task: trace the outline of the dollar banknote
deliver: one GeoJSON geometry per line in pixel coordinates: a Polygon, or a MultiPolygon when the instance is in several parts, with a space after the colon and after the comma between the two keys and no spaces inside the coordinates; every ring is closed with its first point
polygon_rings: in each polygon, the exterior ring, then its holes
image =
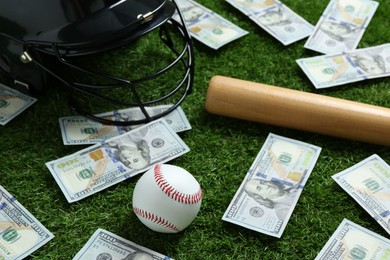
{"type": "Polygon", "coordinates": [[[33,97],[23,94],[16,90],[8,87],[0,83],[0,125],[4,125],[6,124],[17,116],[37,101],[37,99],[33,97]]]}
{"type": "Polygon", "coordinates": [[[103,229],[99,228],[94,233],[87,242],[81,250],[74,256],[73,260],[88,260],[90,259],[107,260],[111,259],[124,260],[140,259],[145,260],[169,260],[173,258],[166,256],[147,248],[139,245],[133,242],[123,238],[113,233],[103,229]]]}
{"type": "Polygon", "coordinates": [[[382,158],[375,154],[355,165],[331,177],[361,206],[390,234],[390,167],[382,158]]]}
{"type": "Polygon", "coordinates": [[[104,142],[90,146],[75,153],[53,161],[47,162],[46,165],[64,194],[69,203],[77,201],[82,199],[147,170],[154,165],[158,163],[163,163],[173,159],[189,151],[188,147],[178,135],[172,129],[165,120],[161,118],[152,122],[139,127],[122,135],[108,139],[104,142]]]}
{"type": "MultiPolygon", "coordinates": [[[[187,27],[192,37],[196,39],[211,48],[217,49],[247,34],[247,31],[242,29],[216,13],[202,5],[192,0],[175,0],[180,9],[187,27]]],[[[177,12],[173,18],[178,21],[180,20],[177,12]]]]}
{"type": "Polygon", "coordinates": [[[14,260],[23,259],[41,247],[53,238],[55,236],[43,226],[36,218],[7,191],[4,187],[0,186],[0,259],[9,260],[14,260]]]}
{"type": "MultiPolygon", "coordinates": [[[[117,126],[104,124],[94,121],[82,116],[71,116],[67,117],[63,117],[59,118],[59,122],[64,145],[83,145],[100,143],[107,139],[123,134],[140,126],[141,125],[125,126],[117,126]]],[[[167,115],[163,117],[173,129],[176,132],[180,132],[191,129],[191,126],[181,107],[180,106],[167,115]]],[[[139,108],[130,108],[96,115],[96,116],[113,121],[128,121],[129,118],[133,119],[142,117],[139,108]]],[[[148,107],[145,108],[151,117],[161,113],[169,109],[172,105],[160,105],[162,106],[148,107]]]]}
{"type": "Polygon", "coordinates": [[[386,77],[390,75],[390,44],[385,44],[381,45],[352,51],[341,54],[327,55],[323,55],[315,57],[299,59],[296,61],[306,75],[317,89],[332,87],[375,78],[386,77]]]}
{"type": "Polygon", "coordinates": [[[305,43],[304,47],[324,54],[336,54],[353,50],[357,47],[379,4],[375,1],[363,0],[331,0],[317,23],[313,32],[305,43]]]}
{"type": "Polygon", "coordinates": [[[281,2],[276,0],[228,0],[226,1],[239,10],[263,29],[283,44],[288,45],[309,36],[315,27],[304,19],[281,2]]]}
{"type": "Polygon", "coordinates": [[[365,259],[376,260],[381,260],[390,259],[390,240],[375,233],[347,219],[344,219],[322,249],[315,259],[316,260],[344,260],[350,259],[361,260],[365,259]]]}
{"type": "Polygon", "coordinates": [[[292,139],[280,136],[270,133],[236,193],[233,199],[223,215],[222,220],[236,224],[264,234],[280,238],[286,226],[304,187],[315,165],[321,151],[320,147],[292,139]]]}

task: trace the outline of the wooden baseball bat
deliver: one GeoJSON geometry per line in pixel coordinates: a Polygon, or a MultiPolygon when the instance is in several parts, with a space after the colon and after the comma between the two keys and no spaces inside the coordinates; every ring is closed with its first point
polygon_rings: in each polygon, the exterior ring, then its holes
{"type": "Polygon", "coordinates": [[[205,105],[206,109],[209,113],[251,121],[258,122],[316,133],[353,140],[388,146],[390,145],[390,109],[386,108],[342,99],[306,92],[279,87],[232,78],[221,76],[213,76],[208,87],[205,105]]]}

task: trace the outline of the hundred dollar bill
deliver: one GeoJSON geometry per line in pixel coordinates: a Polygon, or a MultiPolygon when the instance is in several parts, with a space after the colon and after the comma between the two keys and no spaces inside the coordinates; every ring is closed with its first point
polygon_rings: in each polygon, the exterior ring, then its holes
{"type": "MultiPolygon", "coordinates": [[[[79,145],[94,144],[102,142],[107,139],[123,134],[140,126],[141,125],[131,126],[121,126],[107,125],[94,121],[82,116],[71,116],[67,117],[63,117],[59,118],[59,122],[61,130],[64,145],[79,145]]],[[[191,126],[181,107],[179,107],[164,117],[164,118],[173,129],[175,132],[179,132],[191,129],[191,126]]],[[[138,107],[99,114],[96,116],[115,121],[126,121],[130,118],[132,119],[141,117],[141,113],[138,107]]],[[[163,106],[149,107],[145,108],[151,116],[158,114],[169,109],[172,105],[161,105],[163,106]]]]}
{"type": "Polygon", "coordinates": [[[263,29],[283,44],[288,45],[309,36],[314,29],[314,26],[312,25],[281,2],[277,0],[254,0],[250,1],[246,0],[228,0],[226,1],[242,12],[263,29]]]}
{"type": "Polygon", "coordinates": [[[375,1],[363,0],[331,0],[317,23],[313,32],[303,47],[325,54],[334,54],[354,50],[358,45],[379,4],[375,1]]]}
{"type": "Polygon", "coordinates": [[[132,259],[155,260],[161,259],[162,260],[170,260],[171,258],[163,255],[159,253],[137,244],[131,241],[125,239],[113,233],[103,229],[99,228],[94,233],[81,250],[74,256],[73,260],[106,259],[130,260],[132,259]]]}
{"type": "Polygon", "coordinates": [[[331,87],[369,79],[376,78],[385,77],[390,75],[390,43],[381,45],[352,51],[340,54],[329,55],[325,55],[314,57],[295,60],[316,88],[319,89],[331,87]]]}
{"type": "Polygon", "coordinates": [[[328,241],[314,260],[333,260],[362,259],[379,260],[390,259],[390,240],[375,233],[347,219],[344,219],[328,241]]]}
{"type": "Polygon", "coordinates": [[[53,161],[45,163],[64,194],[69,203],[80,200],[147,170],[154,165],[158,163],[163,163],[173,159],[189,151],[188,147],[172,129],[164,119],[160,119],[139,127],[122,135],[108,139],[102,143],[96,144],[75,153],[53,161]]]}
{"type": "Polygon", "coordinates": [[[11,260],[23,259],[41,247],[53,238],[55,236],[49,231],[25,208],[7,191],[0,185],[0,259],[11,260]]]}
{"type": "Polygon", "coordinates": [[[315,165],[321,151],[320,147],[280,136],[270,133],[252,165],[223,216],[222,220],[230,222],[264,234],[280,238],[293,211],[303,189],[315,165]]]}
{"type": "Polygon", "coordinates": [[[33,97],[23,94],[16,90],[10,88],[0,83],[0,125],[5,125],[14,118],[37,101],[37,99],[33,97]]]}
{"type": "MultiPolygon", "coordinates": [[[[191,0],[175,0],[180,9],[187,27],[192,37],[193,37],[213,49],[218,49],[223,46],[249,33],[211,10],[191,0]]],[[[178,14],[176,14],[173,18],[179,21],[178,14]]]]}
{"type": "Polygon", "coordinates": [[[390,166],[381,158],[375,154],[355,165],[331,177],[361,206],[390,234],[390,166]]]}

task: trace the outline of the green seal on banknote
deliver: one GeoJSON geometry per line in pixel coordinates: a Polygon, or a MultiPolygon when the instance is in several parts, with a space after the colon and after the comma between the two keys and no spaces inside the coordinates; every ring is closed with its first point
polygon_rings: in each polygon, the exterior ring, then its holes
{"type": "Polygon", "coordinates": [[[80,129],[82,130],[80,131],[84,134],[94,134],[98,132],[97,128],[93,128],[89,127],[87,128],[80,129]]]}
{"type": "Polygon", "coordinates": [[[216,28],[212,30],[213,33],[219,35],[223,34],[223,30],[219,29],[220,28],[216,28]]]}
{"type": "Polygon", "coordinates": [[[5,100],[0,100],[0,108],[5,107],[9,105],[9,102],[5,100]]]}
{"type": "Polygon", "coordinates": [[[354,246],[350,252],[350,254],[353,258],[354,259],[358,260],[362,259],[366,259],[365,258],[367,254],[367,249],[366,249],[363,247],[359,245],[354,246]]]}
{"type": "Polygon", "coordinates": [[[7,242],[11,242],[17,240],[15,239],[19,238],[19,236],[18,232],[14,229],[9,229],[4,232],[3,231],[2,238],[3,240],[7,242]]]}

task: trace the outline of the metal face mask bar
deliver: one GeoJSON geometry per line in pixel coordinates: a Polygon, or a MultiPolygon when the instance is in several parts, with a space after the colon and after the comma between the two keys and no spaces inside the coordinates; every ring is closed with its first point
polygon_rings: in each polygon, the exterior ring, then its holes
{"type": "MultiPolygon", "coordinates": [[[[134,125],[148,122],[166,115],[177,108],[191,90],[193,82],[194,58],[192,42],[184,22],[182,14],[174,1],[144,1],[140,0],[126,1],[104,1],[92,0],[87,2],[101,3],[102,8],[94,10],[85,6],[77,7],[85,12],[75,12],[68,4],[67,11],[60,10],[73,19],[59,29],[49,32],[34,33],[40,37],[32,37],[30,33],[18,38],[13,36],[9,33],[0,32],[0,51],[4,42],[7,46],[4,53],[9,54],[1,56],[0,67],[9,74],[18,83],[29,88],[31,92],[39,91],[46,83],[49,75],[56,79],[69,88],[70,97],[69,104],[77,112],[87,117],[105,124],[126,125],[134,125]],[[99,72],[87,69],[72,62],[73,57],[80,57],[99,53],[131,43],[157,28],[159,29],[159,36],[162,41],[175,56],[167,66],[159,69],[153,73],[133,80],[129,80],[99,72]],[[137,107],[142,115],[142,119],[131,119],[127,121],[116,121],[99,117],[85,108],[85,101],[81,102],[80,96],[89,97],[126,108],[137,107]],[[143,90],[142,84],[162,76],[169,71],[176,69],[181,66],[181,77],[174,86],[160,96],[150,99],[140,98],[143,90]],[[109,84],[93,84],[71,81],[56,71],[49,65],[53,62],[78,73],[82,73],[90,77],[101,79],[109,84]],[[131,102],[115,98],[110,94],[101,94],[106,90],[117,90],[126,89],[132,98],[131,102]],[[167,110],[155,115],[150,115],[145,107],[161,104],[169,100],[172,106],[167,110]],[[182,39],[183,43],[179,51],[175,46],[170,35],[172,31],[182,39]],[[110,23],[110,28],[97,28],[94,33],[92,28],[110,23]],[[180,17],[181,23],[171,19],[175,12],[180,17]],[[128,11],[135,8],[139,10],[134,10],[128,15],[128,11]],[[77,15],[83,19],[77,20],[77,15]]],[[[0,27],[2,22],[0,10],[0,27]]],[[[48,2],[43,0],[39,2],[48,2]]]]}

